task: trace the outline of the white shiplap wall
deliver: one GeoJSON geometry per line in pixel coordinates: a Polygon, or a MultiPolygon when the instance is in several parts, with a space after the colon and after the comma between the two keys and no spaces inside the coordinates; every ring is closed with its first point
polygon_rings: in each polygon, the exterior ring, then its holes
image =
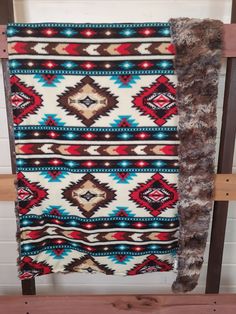
{"type": "MultiPolygon", "coordinates": [[[[216,18],[226,22],[230,21],[231,0],[106,0],[15,0],[15,13],[17,22],[131,22],[166,21],[171,17],[185,16],[203,18],[216,18]]],[[[175,274],[169,273],[161,273],[127,278],[123,278],[111,276],[78,274],[44,276],[36,279],[38,294],[74,293],[168,293],[175,274]]],[[[16,227],[13,203],[3,201],[0,205],[0,294],[20,294],[20,283],[17,278],[16,260],[17,252],[15,237],[16,227]]],[[[236,292],[236,228],[234,228],[236,220],[236,202],[231,202],[230,207],[225,247],[221,292],[236,292]]],[[[0,173],[10,173],[10,160],[6,116],[2,82],[0,82],[0,146],[1,150],[0,159],[0,173]]],[[[218,105],[218,128],[220,129],[224,83],[225,66],[221,71],[219,100],[218,105]]],[[[206,265],[204,265],[199,285],[195,292],[204,292],[204,286],[206,271],[206,265]]],[[[236,170],[236,156],[233,164],[236,170]]]]}

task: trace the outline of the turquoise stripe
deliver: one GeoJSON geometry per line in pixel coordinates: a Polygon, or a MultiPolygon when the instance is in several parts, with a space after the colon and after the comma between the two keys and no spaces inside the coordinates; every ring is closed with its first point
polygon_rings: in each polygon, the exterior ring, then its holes
{"type": "Polygon", "coordinates": [[[176,248],[169,250],[156,250],[142,251],[142,253],[136,252],[127,251],[123,251],[105,252],[97,252],[97,253],[84,250],[80,248],[77,248],[73,246],[69,245],[58,245],[56,246],[48,246],[40,250],[30,251],[25,252],[25,253],[21,251],[21,256],[37,255],[38,254],[44,251],[48,250],[59,249],[57,248],[66,249],[70,249],[89,254],[95,256],[104,256],[117,255],[118,253],[124,255],[136,256],[140,256],[148,254],[164,254],[175,253],[177,250],[177,248],[176,248]]]}
{"type": "Polygon", "coordinates": [[[138,27],[170,27],[170,23],[152,22],[145,22],[143,23],[102,23],[104,24],[96,23],[45,23],[10,23],[9,22],[8,27],[29,27],[33,28],[44,27],[62,27],[87,28],[117,28],[138,27]]]}
{"type": "Polygon", "coordinates": [[[77,220],[83,222],[94,222],[103,221],[131,221],[145,221],[149,222],[168,221],[166,222],[173,221],[178,221],[178,217],[106,217],[88,218],[90,219],[82,218],[77,216],[69,215],[59,216],[47,214],[37,215],[31,214],[27,214],[25,215],[20,217],[20,220],[31,219],[36,219],[40,220],[44,218],[48,218],[60,220],[77,220]]]}
{"type": "Polygon", "coordinates": [[[136,172],[145,173],[149,172],[170,173],[178,173],[178,169],[170,168],[149,168],[145,169],[129,168],[119,168],[101,169],[103,168],[87,169],[80,168],[78,169],[74,169],[66,167],[39,167],[41,168],[35,167],[17,167],[17,171],[26,172],[50,171],[56,170],[59,171],[67,171],[73,173],[86,173],[88,172],[93,173],[97,173],[101,172],[105,173],[122,172],[126,170],[129,172],[136,173],[136,172]]]}
{"type": "Polygon", "coordinates": [[[86,131],[95,132],[131,132],[150,131],[157,132],[162,131],[166,132],[171,131],[177,131],[177,127],[132,127],[122,128],[116,127],[118,128],[110,127],[92,127],[86,128],[88,127],[75,127],[55,126],[37,126],[39,125],[32,126],[29,125],[25,126],[16,126],[14,127],[15,131],[34,130],[45,130],[66,131],[71,131],[88,132],[86,131]]]}
{"type": "Polygon", "coordinates": [[[10,74],[46,74],[77,75],[82,75],[101,76],[122,75],[154,75],[158,74],[159,75],[164,74],[168,75],[174,74],[174,70],[126,70],[118,71],[120,70],[112,71],[91,71],[71,70],[38,70],[34,69],[36,70],[10,70],[10,74]]]}

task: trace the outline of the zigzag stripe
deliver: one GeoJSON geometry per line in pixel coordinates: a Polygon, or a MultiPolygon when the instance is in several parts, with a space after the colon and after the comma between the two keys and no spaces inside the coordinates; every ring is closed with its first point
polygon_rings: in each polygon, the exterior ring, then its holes
{"type": "Polygon", "coordinates": [[[143,43],[137,42],[108,43],[79,43],[47,42],[36,42],[15,41],[8,43],[8,49],[9,55],[19,54],[38,55],[58,55],[81,56],[124,56],[131,55],[129,56],[142,55],[174,55],[174,49],[173,45],[169,42],[147,42],[143,43]]]}
{"type": "Polygon", "coordinates": [[[130,232],[122,230],[109,232],[103,232],[96,230],[96,232],[88,233],[71,228],[66,230],[57,226],[44,226],[46,227],[37,230],[31,229],[26,229],[22,230],[20,235],[22,243],[25,242],[29,243],[31,241],[38,242],[50,238],[59,238],[71,240],[78,242],[95,244],[105,242],[106,244],[114,242],[120,243],[123,242],[142,242],[143,245],[145,241],[146,242],[153,242],[157,243],[172,242],[176,240],[176,231],[166,232],[164,231],[160,232],[152,231],[146,232],[142,232],[134,231],[130,232]]]}
{"type": "MultiPolygon", "coordinates": [[[[43,224],[44,227],[56,229],[59,227],[64,229],[62,230],[82,232],[89,234],[94,234],[95,231],[101,233],[106,232],[106,233],[110,232],[115,233],[113,232],[125,231],[135,233],[133,232],[138,232],[142,231],[144,233],[148,233],[153,232],[157,233],[166,232],[177,232],[179,224],[175,223],[170,223],[165,225],[164,223],[157,227],[151,226],[153,225],[149,223],[142,223],[140,218],[138,218],[138,222],[134,223],[130,223],[126,224],[130,227],[124,226],[122,227],[120,221],[118,224],[117,222],[103,223],[98,222],[96,225],[89,222],[81,227],[76,227],[68,222],[60,222],[60,226],[58,226],[58,223],[47,223],[43,224]]],[[[29,229],[34,231],[41,230],[43,226],[39,226],[32,222],[32,224],[29,229]]],[[[21,226],[21,231],[29,230],[28,227],[21,226]]],[[[123,216],[116,216],[116,218],[123,218],[123,216]]]]}
{"type": "Polygon", "coordinates": [[[158,156],[164,155],[169,156],[177,156],[177,149],[178,145],[154,145],[150,144],[146,145],[142,144],[138,145],[127,144],[117,145],[91,145],[72,145],[55,144],[49,143],[45,144],[35,143],[26,143],[22,144],[16,144],[16,153],[19,155],[48,155],[57,154],[69,156],[131,156],[135,155],[140,156],[146,155],[151,156],[155,155],[158,156]]]}

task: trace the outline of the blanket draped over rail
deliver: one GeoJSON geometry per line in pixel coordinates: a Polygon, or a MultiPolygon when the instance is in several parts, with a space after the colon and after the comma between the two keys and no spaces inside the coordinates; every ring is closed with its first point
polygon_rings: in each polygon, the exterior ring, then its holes
{"type": "Polygon", "coordinates": [[[210,217],[213,201],[216,135],[216,105],[218,89],[218,78],[221,60],[223,37],[223,22],[212,20],[183,19],[171,19],[172,39],[176,49],[175,68],[178,82],[176,98],[179,116],[179,124],[178,131],[180,143],[179,148],[179,172],[178,183],[179,197],[178,208],[180,224],[179,233],[178,276],[172,287],[174,292],[184,292],[192,290],[197,284],[203,260],[203,256],[206,244],[210,217]]]}
{"type": "Polygon", "coordinates": [[[203,258],[212,201],[216,124],[215,114],[222,41],[222,25],[219,21],[203,20],[176,19],[166,23],[104,24],[9,24],[7,29],[12,108],[14,121],[18,197],[16,205],[18,222],[19,256],[19,279],[26,279],[45,274],[67,272],[103,273],[109,275],[132,275],[173,270],[174,261],[178,261],[178,277],[172,288],[174,292],[189,291],[196,286],[203,258]]]}

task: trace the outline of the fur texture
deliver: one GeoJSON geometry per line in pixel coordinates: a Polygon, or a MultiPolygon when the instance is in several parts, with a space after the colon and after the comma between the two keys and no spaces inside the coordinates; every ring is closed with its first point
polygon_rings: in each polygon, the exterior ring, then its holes
{"type": "Polygon", "coordinates": [[[178,208],[180,223],[178,262],[178,272],[177,277],[172,287],[173,292],[177,293],[190,291],[196,287],[200,273],[208,232],[210,217],[213,201],[216,135],[216,105],[218,89],[218,81],[223,41],[223,25],[220,21],[212,20],[201,20],[184,18],[170,19],[172,38],[176,50],[175,67],[178,81],[177,92],[177,103],[179,115],[179,137],[180,141],[179,152],[180,167],[179,172],[179,197],[178,208]]]}

